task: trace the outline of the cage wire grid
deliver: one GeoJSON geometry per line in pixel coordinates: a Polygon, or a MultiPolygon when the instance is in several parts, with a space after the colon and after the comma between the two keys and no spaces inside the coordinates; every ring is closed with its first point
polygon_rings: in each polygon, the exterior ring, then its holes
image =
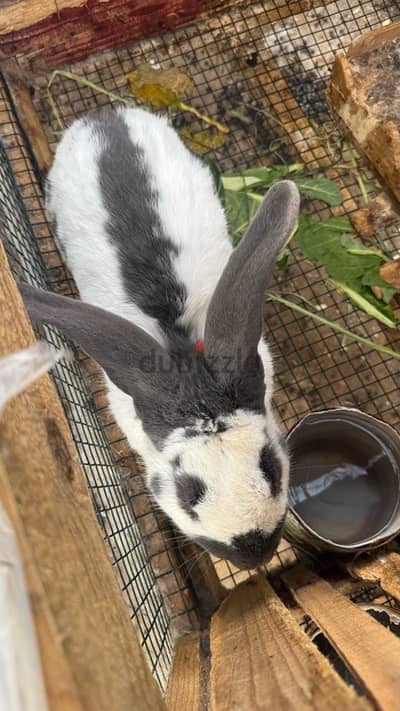
{"type": "MultiPolygon", "coordinates": [[[[143,645],[154,674],[163,690],[166,686],[172,657],[174,633],[168,613],[156,582],[153,570],[139,529],[133,517],[120,481],[120,472],[114,461],[98,415],[85,373],[77,357],[56,364],[51,373],[65,411],[84,472],[98,521],[106,541],[117,577],[132,617],[137,625],[143,645]]],[[[49,276],[41,257],[25,205],[14,179],[12,165],[6,155],[4,147],[0,145],[0,213],[1,235],[9,260],[16,278],[42,288],[50,288],[49,276]]],[[[43,338],[58,350],[66,346],[72,348],[57,330],[51,327],[44,326],[36,328],[38,337],[43,338]]]]}
{"type": "MultiPolygon", "coordinates": [[[[332,159],[330,143],[335,127],[323,97],[335,53],[362,32],[400,17],[400,3],[388,0],[338,0],[292,15],[289,3],[277,0],[256,4],[244,4],[218,16],[75,63],[64,68],[111,92],[127,96],[126,74],[145,61],[155,66],[184,68],[195,84],[193,106],[230,127],[224,147],[212,155],[223,169],[244,168],[256,165],[303,161],[310,170],[329,164],[332,159]]],[[[162,524],[150,506],[140,473],[130,478],[127,490],[137,517],[133,520],[120,486],[120,471],[109,450],[110,437],[118,449],[120,436],[109,419],[104,426],[99,417],[106,405],[93,402],[102,391],[91,384],[91,392],[85,372],[88,362],[81,357],[72,363],[58,364],[54,378],[68,417],[98,516],[110,549],[120,582],[138,626],[157,679],[164,688],[170,664],[175,610],[193,623],[193,599],[176,573],[176,559],[164,562],[162,576],[171,577],[173,584],[167,587],[167,608],[160,594],[160,577],[154,577],[155,557],[168,554],[168,550],[155,551],[150,544],[162,524]]],[[[358,407],[399,427],[398,361],[348,342],[330,330],[275,303],[268,303],[266,324],[275,357],[276,383],[275,405],[287,431],[308,411],[342,405],[358,407]]],[[[45,216],[41,189],[30,158],[29,147],[19,128],[4,85],[0,92],[0,128],[9,162],[2,151],[1,201],[8,253],[17,274],[23,273],[32,284],[50,285],[65,294],[74,293],[73,284],[59,260],[45,216]],[[40,262],[38,244],[46,267],[40,262]]],[[[350,330],[396,348],[396,336],[383,331],[378,323],[355,309],[328,286],[321,271],[302,259],[294,246],[287,271],[277,275],[275,287],[281,293],[301,296],[316,305],[329,319],[341,321],[350,330]]],[[[114,103],[105,94],[59,76],[52,85],[53,96],[64,125],[91,109],[114,103]]],[[[46,91],[50,73],[37,72],[30,80],[33,100],[52,147],[57,144],[60,129],[50,108],[46,91]]],[[[360,187],[353,172],[339,175],[345,198],[341,210],[346,215],[362,204],[360,187]]],[[[214,561],[223,585],[231,587],[248,575],[224,561],[214,561]]],[[[270,574],[293,563],[296,553],[284,540],[267,570],[270,574]]],[[[400,246],[398,229],[387,235],[386,246],[394,253],[400,246]]],[[[177,127],[205,128],[185,115],[176,118],[177,127]]],[[[64,341],[54,329],[43,330],[49,341],[60,346],[64,341]]],[[[333,213],[312,203],[308,208],[323,219],[333,213]]],[[[367,180],[373,178],[363,167],[367,180]]]]}

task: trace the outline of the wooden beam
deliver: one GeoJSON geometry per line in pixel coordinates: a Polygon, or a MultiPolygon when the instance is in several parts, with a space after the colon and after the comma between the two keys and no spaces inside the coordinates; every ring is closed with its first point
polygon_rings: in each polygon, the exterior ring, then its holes
{"type": "Polygon", "coordinates": [[[200,702],[200,635],[197,633],[189,635],[186,635],[177,640],[174,650],[174,658],[167,691],[166,700],[168,711],[181,711],[185,709],[192,711],[198,711],[200,702]]]}
{"type": "Polygon", "coordinates": [[[314,620],[329,639],[331,643],[363,683],[378,706],[383,711],[391,711],[398,706],[400,683],[400,640],[348,599],[335,590],[329,583],[302,567],[298,567],[286,573],[282,576],[299,604],[314,620]]]}
{"type": "MultiPolygon", "coordinates": [[[[84,711],[132,711],[157,711],[165,708],[158,689],[148,667],[133,627],[102,538],[61,403],[48,376],[43,377],[8,404],[0,423],[0,448],[6,455],[6,474],[30,548],[30,553],[65,655],[84,711]]],[[[35,342],[33,331],[9,268],[3,248],[0,243],[0,356],[28,346],[35,342]]]]}
{"type": "MultiPolygon", "coordinates": [[[[152,35],[174,29],[194,21],[211,20],[218,14],[226,13],[243,4],[241,0],[172,0],[162,3],[145,0],[63,0],[51,5],[50,0],[20,0],[2,7],[0,27],[0,59],[17,56],[26,58],[26,64],[39,69],[52,68],[86,58],[90,54],[126,44],[133,41],[142,40],[152,35]],[[23,7],[29,7],[29,12],[22,12],[23,7]]],[[[293,15],[326,5],[329,0],[297,0],[276,7],[276,0],[268,0],[263,6],[266,21],[272,23],[293,15]]]]}
{"type": "Polygon", "coordinates": [[[26,83],[26,79],[14,58],[2,64],[2,68],[21,127],[27,137],[42,178],[44,179],[51,165],[53,158],[46,133],[40,122],[26,83]]]}
{"type": "Polygon", "coordinates": [[[16,535],[23,566],[28,595],[30,599],[39,649],[42,661],[42,667],[46,688],[48,703],[50,711],[83,711],[78,692],[61,640],[57,632],[57,628],[35,565],[31,549],[18,512],[18,508],[4,463],[0,457],[0,504],[5,511],[16,535]]]}
{"type": "Polygon", "coordinates": [[[212,619],[210,636],[211,650],[211,711],[266,711],[313,711],[320,708],[326,711],[359,711],[371,708],[367,701],[358,697],[354,691],[343,682],[301,629],[292,615],[285,607],[263,576],[257,576],[241,584],[231,592],[212,619]]]}

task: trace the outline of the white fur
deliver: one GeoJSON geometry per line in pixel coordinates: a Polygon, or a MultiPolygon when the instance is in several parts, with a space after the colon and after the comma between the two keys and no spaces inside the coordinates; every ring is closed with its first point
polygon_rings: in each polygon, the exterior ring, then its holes
{"type": "MultiPolygon", "coordinates": [[[[106,379],[111,409],[130,446],[144,458],[149,480],[154,474],[161,478],[161,493],[157,498],[161,506],[188,536],[204,536],[228,544],[232,537],[258,527],[270,533],[284,513],[287,501],[288,463],[278,444],[278,431],[270,405],[272,393],[272,361],[268,346],[260,340],[259,349],[265,372],[267,418],[240,410],[224,420],[232,428],[223,433],[185,439],[181,430],[173,431],[160,452],[146,434],[135,412],[133,400],[106,379]],[[171,461],[178,455],[186,471],[202,478],[207,485],[207,496],[196,508],[200,520],[194,520],[182,510],[177,498],[171,461]],[[283,461],[282,494],[275,499],[270,496],[269,485],[261,475],[258,465],[259,452],[263,445],[273,443],[283,461]]],[[[188,295],[182,323],[189,328],[193,340],[203,337],[207,308],[220,276],[232,251],[223,210],[215,194],[211,174],[184,146],[165,119],[140,110],[120,109],[132,139],[143,151],[146,167],[158,197],[157,209],[166,234],[181,249],[173,265],[179,279],[184,283],[188,295]]],[[[115,312],[141,327],[161,343],[165,340],[157,322],[141,311],[129,298],[124,287],[116,250],[107,237],[105,227],[107,216],[99,185],[98,159],[102,149],[100,138],[87,120],[79,120],[67,130],[57,150],[55,161],[49,175],[48,211],[56,223],[57,237],[83,300],[115,312]]]]}

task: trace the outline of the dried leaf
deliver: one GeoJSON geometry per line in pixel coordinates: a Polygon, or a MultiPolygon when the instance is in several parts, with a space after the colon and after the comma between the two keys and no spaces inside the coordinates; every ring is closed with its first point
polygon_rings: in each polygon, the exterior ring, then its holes
{"type": "Polygon", "coordinates": [[[215,134],[204,132],[192,132],[189,128],[184,127],[179,132],[182,139],[186,146],[195,153],[199,155],[204,155],[213,150],[220,148],[225,143],[225,135],[220,133],[219,134],[215,134]]]}
{"type": "Polygon", "coordinates": [[[360,209],[351,214],[351,220],[357,232],[361,235],[368,237],[373,237],[376,231],[376,226],[373,213],[369,206],[360,209]]]}
{"type": "Polygon", "coordinates": [[[400,290],[400,260],[396,260],[383,264],[380,268],[379,273],[382,280],[393,287],[397,290],[400,290]]]}
{"type": "Polygon", "coordinates": [[[142,64],[134,71],[129,73],[126,77],[132,94],[141,101],[150,105],[157,110],[171,106],[176,107],[180,99],[190,97],[193,92],[193,82],[185,73],[175,68],[169,69],[157,69],[149,64],[142,64]]]}
{"type": "Polygon", "coordinates": [[[229,129],[216,120],[203,114],[193,107],[183,102],[183,98],[190,96],[193,92],[193,84],[190,78],[182,71],[175,69],[157,69],[148,64],[142,64],[134,71],[126,75],[130,93],[140,101],[150,106],[156,111],[168,108],[173,108],[189,112],[206,123],[215,127],[223,133],[228,133],[229,129]]]}

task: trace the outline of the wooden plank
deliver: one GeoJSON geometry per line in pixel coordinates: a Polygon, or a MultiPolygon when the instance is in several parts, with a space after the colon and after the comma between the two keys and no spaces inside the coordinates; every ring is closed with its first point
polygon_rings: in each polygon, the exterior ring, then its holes
{"type": "MultiPolygon", "coordinates": [[[[7,476],[30,547],[31,555],[76,686],[79,690],[82,707],[85,711],[132,711],[156,711],[165,707],[156,684],[149,670],[132,624],[103,541],[60,401],[48,376],[44,376],[7,405],[0,427],[0,446],[6,457],[7,476]]],[[[7,262],[3,248],[0,243],[0,356],[28,346],[35,342],[34,335],[7,262]]]]}
{"type": "Polygon", "coordinates": [[[0,457],[0,504],[5,511],[16,535],[23,566],[28,595],[30,599],[40,654],[42,661],[42,668],[50,711],[83,711],[76,685],[52,615],[33,558],[32,552],[21,521],[4,463],[0,457]]]}
{"type": "Polygon", "coordinates": [[[329,639],[332,644],[361,680],[374,700],[383,711],[392,711],[398,707],[400,684],[400,640],[348,599],[335,590],[328,583],[309,571],[299,567],[285,573],[282,577],[305,612],[312,617],[329,639]]]}
{"type": "Polygon", "coordinates": [[[10,3],[2,7],[0,15],[0,35],[18,31],[27,28],[40,22],[52,15],[56,12],[60,12],[66,8],[70,8],[83,6],[86,0],[57,0],[57,4],[52,0],[19,0],[10,3]]]}
{"type": "Polygon", "coordinates": [[[343,682],[301,629],[291,614],[284,606],[263,576],[257,576],[239,585],[227,598],[212,618],[210,635],[211,651],[211,711],[266,711],[313,711],[320,708],[326,711],[359,711],[371,708],[370,704],[356,695],[354,691],[343,682]]]}
{"type": "Polygon", "coordinates": [[[198,711],[200,702],[200,636],[197,632],[196,634],[186,635],[177,640],[175,646],[173,664],[170,675],[166,698],[166,704],[169,711],[182,711],[186,709],[193,711],[198,711]]]}
{"type": "Polygon", "coordinates": [[[2,65],[2,67],[17,115],[23,130],[29,139],[29,142],[40,172],[44,179],[51,165],[53,158],[46,134],[40,122],[30,94],[25,82],[24,75],[15,60],[12,59],[2,65]]]}
{"type": "MultiPolygon", "coordinates": [[[[83,3],[79,0],[65,0],[53,5],[53,12],[49,12],[48,0],[42,4],[41,0],[25,0],[27,5],[32,6],[30,20],[25,26],[25,17],[11,5],[1,10],[3,32],[0,31],[0,60],[15,56],[25,57],[30,68],[40,69],[59,66],[85,58],[89,55],[176,28],[196,20],[211,19],[216,15],[241,5],[243,0],[171,0],[161,3],[156,0],[87,0],[83,3]]],[[[325,5],[330,0],[299,0],[276,7],[276,0],[269,0],[263,4],[267,18],[271,23],[292,15],[325,5]]]]}

